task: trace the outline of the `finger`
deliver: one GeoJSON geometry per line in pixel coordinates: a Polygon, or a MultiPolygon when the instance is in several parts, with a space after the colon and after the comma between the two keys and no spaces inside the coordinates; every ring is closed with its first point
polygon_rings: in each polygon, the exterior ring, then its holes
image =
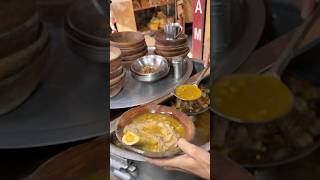
{"type": "Polygon", "coordinates": [[[301,17],[305,19],[306,18],[310,15],[316,6],[316,3],[318,3],[314,0],[302,0],[302,4],[301,17]]]}
{"type": "Polygon", "coordinates": [[[179,146],[181,150],[196,160],[201,161],[203,163],[210,163],[210,154],[208,152],[201,148],[192,144],[185,140],[186,139],[181,138],[178,142],[178,146],[179,146]]]}

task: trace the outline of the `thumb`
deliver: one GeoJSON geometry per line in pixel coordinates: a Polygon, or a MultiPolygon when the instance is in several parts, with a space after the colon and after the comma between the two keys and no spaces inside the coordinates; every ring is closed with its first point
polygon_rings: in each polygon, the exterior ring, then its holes
{"type": "Polygon", "coordinates": [[[210,154],[208,152],[201,148],[195,145],[190,143],[184,139],[182,138],[180,139],[179,139],[178,143],[177,143],[180,149],[188,155],[194,159],[198,161],[205,162],[209,162],[210,160],[210,154]]]}

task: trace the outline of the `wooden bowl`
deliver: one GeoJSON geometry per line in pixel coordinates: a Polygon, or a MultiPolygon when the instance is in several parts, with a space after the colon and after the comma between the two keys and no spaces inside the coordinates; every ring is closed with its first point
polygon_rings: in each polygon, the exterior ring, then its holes
{"type": "MultiPolygon", "coordinates": [[[[35,14],[29,19],[25,22],[16,27],[15,27],[8,32],[4,32],[2,35],[0,32],[0,58],[2,58],[8,56],[26,48],[36,41],[39,37],[39,35],[41,32],[41,24],[39,21],[39,16],[35,14]]],[[[4,20],[4,17],[1,18],[4,20]]],[[[1,13],[0,11],[0,15],[1,17],[1,13]]],[[[1,1],[0,4],[1,6],[1,1]]],[[[2,23],[1,26],[3,25],[2,23]]]]}
{"type": "Polygon", "coordinates": [[[121,50],[119,48],[112,46],[110,46],[110,61],[113,61],[119,59],[121,55],[121,50]]]}
{"type": "Polygon", "coordinates": [[[143,34],[138,32],[133,32],[128,31],[124,32],[120,32],[114,33],[110,35],[110,44],[117,47],[121,47],[126,48],[134,46],[145,41],[145,38],[143,34]]]}
{"type": "Polygon", "coordinates": [[[115,96],[119,93],[120,93],[120,92],[124,85],[125,79],[126,78],[122,78],[120,82],[119,80],[119,82],[112,86],[110,86],[110,98],[114,97],[115,96]]]}
{"type": "Polygon", "coordinates": [[[123,73],[123,67],[122,66],[118,66],[120,67],[113,71],[110,71],[110,79],[113,79],[119,76],[123,73]]]}
{"type": "Polygon", "coordinates": [[[141,46],[137,48],[135,48],[128,50],[121,49],[122,55],[125,56],[131,56],[143,51],[147,50],[147,46],[145,45],[143,46],[141,46]]]}
{"type": "Polygon", "coordinates": [[[20,71],[7,78],[0,80],[0,116],[16,108],[20,105],[30,96],[42,79],[42,73],[47,61],[48,45],[37,55],[39,56],[35,57],[32,61],[20,71]]]}
{"type": "Polygon", "coordinates": [[[116,45],[113,45],[113,46],[125,51],[129,51],[133,49],[136,49],[143,46],[147,46],[145,41],[142,42],[137,44],[136,44],[132,46],[124,47],[116,45]]]}
{"type": "Polygon", "coordinates": [[[186,49],[187,48],[188,48],[187,44],[184,44],[180,46],[164,46],[158,45],[156,44],[155,46],[156,50],[161,51],[170,52],[181,51],[186,49]]]}
{"type": "Polygon", "coordinates": [[[62,180],[101,179],[109,179],[109,171],[106,165],[108,154],[108,148],[106,145],[106,137],[102,137],[76,146],[66,150],[49,159],[49,160],[44,163],[37,169],[32,173],[30,177],[26,178],[32,180],[62,180]]]}
{"type": "Polygon", "coordinates": [[[110,86],[112,86],[116,84],[122,80],[120,79],[123,79],[124,78],[126,73],[125,72],[124,70],[120,75],[112,79],[110,79],[110,86]]]}
{"type": "MultiPolygon", "coordinates": [[[[172,58],[177,57],[177,56],[164,56],[170,63],[172,59],[172,58]]],[[[179,55],[178,56],[184,58],[186,58],[189,52],[188,50],[186,53],[179,55]]],[[[157,54],[156,50],[154,53],[157,55],[161,55],[159,54],[157,54]]]]}
{"type": "Polygon", "coordinates": [[[121,65],[121,50],[118,48],[111,46],[110,47],[110,72],[113,71],[114,71],[120,67],[121,65]]]}
{"type": "Polygon", "coordinates": [[[188,47],[188,44],[186,43],[179,45],[164,45],[156,43],[155,46],[156,48],[161,49],[167,50],[168,49],[180,49],[178,48],[188,47]]]}
{"type": "Polygon", "coordinates": [[[36,4],[37,0],[23,0],[25,1],[17,0],[8,0],[6,1],[0,1],[0,15],[1,19],[0,34],[2,34],[8,32],[24,23],[36,13],[37,6],[36,4]]]}
{"type": "Polygon", "coordinates": [[[195,127],[191,119],[187,115],[172,107],[165,106],[159,105],[146,105],[144,106],[136,107],[129,110],[123,114],[117,123],[116,135],[118,140],[124,145],[124,147],[130,150],[148,157],[157,158],[161,158],[173,156],[182,151],[178,148],[177,148],[164,152],[159,153],[147,152],[140,149],[134,148],[136,147],[126,145],[122,143],[123,129],[134,120],[134,118],[143,114],[151,112],[152,113],[159,113],[166,114],[174,118],[180,122],[183,126],[185,129],[185,134],[184,138],[188,141],[192,140],[195,134],[195,127]]]}
{"type": "Polygon", "coordinates": [[[147,48],[146,50],[143,51],[137,54],[130,56],[126,56],[122,57],[122,61],[134,61],[141,57],[145,56],[148,52],[147,48]]]}
{"type": "Polygon", "coordinates": [[[160,31],[158,32],[157,32],[155,36],[156,44],[163,45],[163,46],[170,45],[170,46],[179,45],[185,44],[187,41],[188,36],[185,34],[181,34],[177,39],[171,40],[166,40],[165,34],[164,31],[160,31]]]}
{"type": "Polygon", "coordinates": [[[32,42],[29,42],[28,46],[23,49],[3,58],[0,58],[0,80],[12,75],[13,74],[20,71],[23,68],[31,63],[39,54],[44,48],[48,42],[49,33],[42,27],[41,29],[42,31],[36,40],[32,42]]]}
{"type": "Polygon", "coordinates": [[[121,57],[115,60],[111,61],[110,62],[110,67],[109,68],[110,72],[112,72],[116,70],[121,66],[122,58],[121,57]]]}
{"type": "Polygon", "coordinates": [[[155,53],[159,54],[160,55],[166,57],[170,57],[177,56],[187,53],[185,52],[189,52],[189,48],[188,47],[180,51],[161,51],[157,49],[156,48],[155,53]]]}

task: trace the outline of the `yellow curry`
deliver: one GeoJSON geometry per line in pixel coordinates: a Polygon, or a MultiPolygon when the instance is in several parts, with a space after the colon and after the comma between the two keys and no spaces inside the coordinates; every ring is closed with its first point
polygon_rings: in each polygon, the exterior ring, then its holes
{"type": "Polygon", "coordinates": [[[182,138],[185,134],[185,129],[182,124],[175,119],[167,115],[158,113],[146,113],[137,117],[129,124],[123,129],[123,133],[122,142],[128,145],[133,145],[142,150],[150,152],[164,152],[175,147],[176,147],[176,143],[181,136],[182,138]]]}
{"type": "Polygon", "coordinates": [[[175,92],[176,96],[180,99],[189,101],[194,100],[195,100],[201,97],[202,93],[202,92],[198,87],[197,85],[191,84],[184,84],[186,85],[181,85],[177,87],[176,86],[175,92]]]}
{"type": "Polygon", "coordinates": [[[212,102],[212,106],[219,112],[225,115],[247,121],[261,121],[274,119],[289,111],[292,105],[293,99],[291,91],[277,77],[265,75],[265,76],[249,74],[237,74],[224,77],[220,79],[214,84],[211,92],[212,102]]]}

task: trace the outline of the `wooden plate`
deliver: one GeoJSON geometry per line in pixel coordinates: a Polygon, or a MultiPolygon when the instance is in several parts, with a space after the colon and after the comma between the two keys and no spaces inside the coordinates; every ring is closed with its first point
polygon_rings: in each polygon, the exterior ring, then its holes
{"type": "Polygon", "coordinates": [[[42,79],[42,75],[43,69],[46,64],[47,60],[48,48],[48,44],[38,55],[34,57],[33,61],[32,61],[20,71],[7,78],[0,80],[0,116],[16,108],[24,102],[32,93],[36,88],[39,83],[42,79]]]}
{"type": "Polygon", "coordinates": [[[16,52],[15,53],[0,59],[0,80],[12,75],[13,74],[19,71],[24,67],[32,62],[40,53],[44,48],[48,42],[48,32],[42,27],[41,29],[42,31],[36,40],[32,42],[29,42],[27,47],[16,52]]]}
{"type": "Polygon", "coordinates": [[[110,46],[110,62],[111,62],[120,58],[121,54],[121,50],[119,48],[112,46],[110,46]]]}
{"type": "Polygon", "coordinates": [[[121,65],[122,58],[121,57],[115,60],[110,62],[110,68],[109,66],[110,72],[112,72],[118,69],[121,65]]]}
{"type": "Polygon", "coordinates": [[[145,45],[135,48],[133,48],[129,50],[127,50],[121,49],[121,51],[124,57],[125,56],[131,56],[140,52],[147,50],[147,46],[145,45]]]}
{"type": "Polygon", "coordinates": [[[187,52],[189,52],[189,48],[188,47],[180,51],[161,51],[157,49],[155,50],[155,54],[156,53],[162,56],[166,57],[170,57],[182,55],[186,53],[187,52]]]}
{"type": "Polygon", "coordinates": [[[122,80],[125,76],[125,71],[123,71],[120,75],[112,79],[110,79],[110,86],[112,86],[116,84],[122,80]]]}
{"type": "Polygon", "coordinates": [[[122,57],[122,61],[133,61],[141,57],[142,57],[148,53],[148,50],[147,49],[137,54],[130,56],[128,56],[122,57]]]}
{"type": "Polygon", "coordinates": [[[188,47],[188,44],[186,43],[179,45],[164,45],[156,43],[155,46],[156,48],[163,49],[168,49],[166,48],[172,49],[177,48],[188,47]]]}
{"type": "Polygon", "coordinates": [[[120,82],[112,86],[110,86],[110,98],[114,97],[115,96],[120,92],[123,87],[125,80],[125,78],[122,78],[120,82]]]}
{"type": "Polygon", "coordinates": [[[110,35],[110,44],[117,47],[121,47],[126,48],[134,46],[145,41],[145,38],[143,34],[138,32],[133,32],[128,31],[124,32],[120,32],[114,33],[110,35]]]}
{"type": "Polygon", "coordinates": [[[155,54],[157,54],[161,56],[168,57],[180,56],[185,54],[189,52],[189,48],[184,49],[183,51],[169,52],[155,50],[155,52],[154,50],[155,54]]]}
{"type": "Polygon", "coordinates": [[[156,50],[168,52],[181,51],[187,48],[188,48],[187,44],[184,44],[180,46],[164,46],[158,45],[156,44],[155,46],[156,50]]]}
{"type": "Polygon", "coordinates": [[[175,45],[180,45],[186,43],[187,41],[188,36],[185,34],[181,34],[177,39],[173,40],[166,40],[165,36],[164,31],[161,31],[157,32],[155,36],[156,42],[156,44],[167,46],[166,45],[174,46],[175,45]]]}
{"type": "Polygon", "coordinates": [[[109,179],[109,169],[106,169],[109,161],[107,157],[108,151],[106,142],[106,137],[102,137],[91,141],[71,148],[55,156],[47,161],[43,164],[29,177],[26,179],[35,180],[85,180],[94,179],[98,180],[109,179]]]}
{"type": "MultiPolygon", "coordinates": [[[[41,34],[41,24],[39,21],[39,16],[35,13],[32,17],[25,22],[16,27],[15,27],[8,32],[6,32],[2,34],[0,32],[0,58],[2,58],[13,54],[18,51],[22,50],[26,48],[36,41],[39,37],[40,32],[41,34]]],[[[5,15],[2,11],[1,15],[5,15]]],[[[1,20],[5,20],[3,16],[1,20]]],[[[8,19],[12,21],[12,18],[8,19]]],[[[2,4],[1,3],[0,1],[0,7],[2,4]]],[[[3,26],[3,24],[0,25],[3,26]]],[[[16,13],[15,16],[16,18],[16,13]]]]}
{"type": "MultiPolygon", "coordinates": [[[[123,114],[117,123],[117,126],[116,135],[119,142],[122,142],[123,130],[124,129],[126,125],[130,124],[134,119],[136,117],[142,114],[149,113],[147,112],[158,113],[163,113],[168,115],[176,119],[177,120],[184,126],[185,130],[185,134],[184,138],[188,141],[192,140],[195,134],[195,127],[190,117],[176,109],[175,108],[161,105],[146,105],[130,109],[123,114]]],[[[128,146],[124,144],[123,144],[125,148],[143,155],[149,157],[157,158],[161,158],[173,156],[180,152],[180,149],[176,148],[166,152],[156,153],[147,152],[136,148],[132,146],[128,146]]]]}
{"type": "Polygon", "coordinates": [[[138,48],[142,46],[146,46],[146,42],[144,40],[143,42],[136,44],[132,46],[124,47],[116,45],[113,45],[113,46],[118,48],[122,50],[129,51],[127,50],[131,51],[130,50],[138,48]]]}
{"type": "Polygon", "coordinates": [[[123,67],[121,65],[114,71],[110,71],[110,79],[113,79],[119,76],[123,73],[123,67]]]}

